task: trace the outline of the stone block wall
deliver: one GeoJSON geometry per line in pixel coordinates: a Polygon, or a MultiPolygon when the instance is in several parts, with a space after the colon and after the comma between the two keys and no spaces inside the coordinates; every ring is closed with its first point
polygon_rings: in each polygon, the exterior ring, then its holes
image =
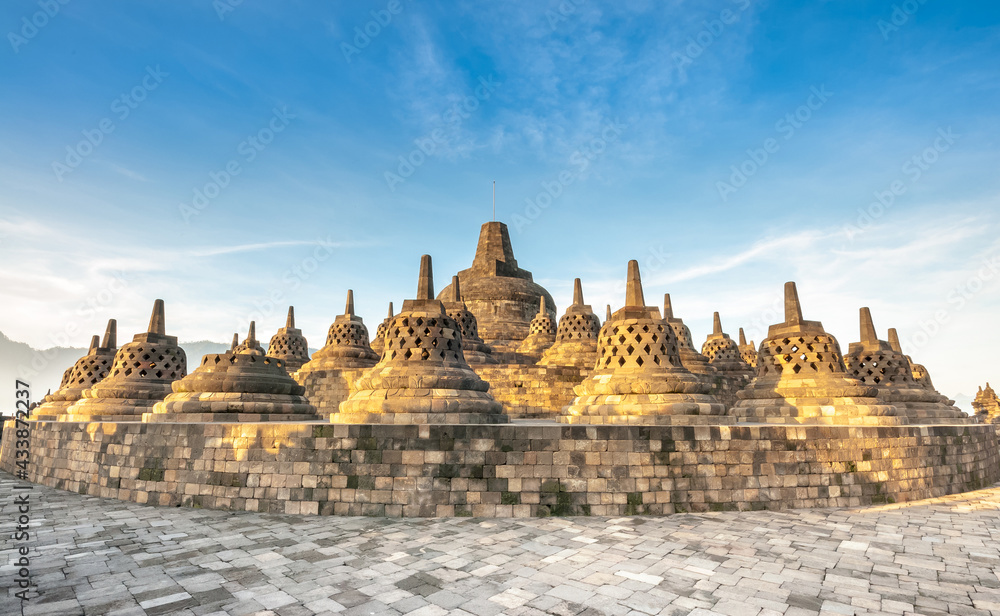
{"type": "MultiPolygon", "coordinates": [[[[1000,479],[996,425],[859,427],[841,426],[690,426],[428,425],[334,425],[319,423],[245,424],[171,424],[32,422],[29,480],[80,493],[158,505],[289,513],[389,516],[477,516],[614,515],[864,505],[907,501],[981,488],[1000,479]]],[[[14,431],[6,429],[0,449],[0,469],[14,471],[14,431]]]]}
{"type": "Polygon", "coordinates": [[[504,410],[510,418],[557,418],[561,413],[562,407],[570,404],[576,396],[573,388],[586,378],[592,371],[566,366],[543,366],[508,364],[490,367],[478,365],[475,370],[479,376],[490,384],[489,394],[504,405],[504,410]]]}

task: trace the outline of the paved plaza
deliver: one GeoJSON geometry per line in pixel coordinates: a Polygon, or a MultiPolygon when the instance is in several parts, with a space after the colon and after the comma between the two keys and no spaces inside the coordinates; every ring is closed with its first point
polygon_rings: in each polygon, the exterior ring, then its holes
{"type": "MultiPolygon", "coordinates": [[[[867,508],[734,513],[679,514],[665,517],[493,519],[403,519],[277,515],[156,507],[85,496],[38,486],[31,490],[32,574],[40,595],[25,603],[24,614],[187,615],[253,614],[266,616],[405,614],[427,616],[440,614],[509,615],[689,614],[764,615],[923,614],[1000,615],[1000,484],[985,490],[908,504],[867,508]]],[[[0,614],[19,614],[21,607],[10,586],[16,574],[10,544],[17,517],[13,476],[0,472],[1,525],[5,543],[0,614]]]]}

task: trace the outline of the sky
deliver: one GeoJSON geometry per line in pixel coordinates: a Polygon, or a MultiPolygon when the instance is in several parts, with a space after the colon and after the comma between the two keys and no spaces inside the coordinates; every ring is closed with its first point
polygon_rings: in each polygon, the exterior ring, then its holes
{"type": "Polygon", "coordinates": [[[582,277],[585,298],[603,318],[605,304],[622,306],[627,260],[639,260],[648,304],[670,292],[676,312],[703,342],[716,309],[731,336],[742,326],[758,344],[780,315],[782,284],[796,280],[806,319],[821,320],[846,349],[858,336],[858,308],[869,305],[879,335],[896,326],[905,351],[926,367],[944,394],[970,394],[989,379],[1000,381],[996,352],[1000,339],[1000,168],[1000,4],[974,1],[803,2],[574,0],[526,2],[267,2],[230,0],[97,4],[69,0],[9,1],[0,3],[0,275],[0,332],[36,347],[85,346],[111,316],[119,320],[119,341],[145,329],[154,298],[165,299],[168,335],[226,342],[253,318],[263,339],[282,325],[289,304],[311,345],[318,348],[352,288],[358,312],[373,330],[388,306],[414,296],[420,254],[432,254],[438,288],[471,263],[480,225],[492,219],[492,188],[496,181],[496,218],[508,224],[517,262],[554,295],[560,315],[571,299],[573,278],[582,277]]]}

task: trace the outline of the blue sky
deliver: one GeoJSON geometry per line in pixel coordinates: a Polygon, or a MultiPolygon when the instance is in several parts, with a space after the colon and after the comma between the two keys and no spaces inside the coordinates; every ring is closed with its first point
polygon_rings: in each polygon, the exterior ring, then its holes
{"type": "Polygon", "coordinates": [[[480,224],[491,218],[491,181],[497,180],[497,217],[509,224],[517,260],[553,293],[562,313],[577,275],[596,310],[622,303],[626,261],[639,259],[650,304],[667,292],[700,343],[717,309],[731,335],[742,325],[758,342],[774,320],[783,281],[797,280],[807,318],[822,320],[844,347],[857,338],[858,307],[869,305],[880,333],[897,326],[907,351],[927,366],[945,393],[968,393],[997,373],[1000,243],[998,214],[1000,6],[979,2],[667,2],[566,0],[562,2],[186,2],[107,4],[7,1],[0,6],[0,245],[0,332],[38,347],[85,344],[113,316],[124,339],[144,328],[154,298],[166,299],[168,331],[185,340],[226,340],[252,317],[266,336],[282,324],[289,303],[313,346],[320,346],[350,287],[370,327],[415,290],[419,254],[432,253],[439,287],[471,261],[480,224]]]}

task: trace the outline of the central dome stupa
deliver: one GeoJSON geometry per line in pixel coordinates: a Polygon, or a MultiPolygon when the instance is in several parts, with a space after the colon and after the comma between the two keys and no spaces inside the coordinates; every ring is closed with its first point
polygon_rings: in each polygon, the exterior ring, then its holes
{"type": "MultiPolygon", "coordinates": [[[[462,294],[468,309],[476,318],[479,334],[483,341],[498,351],[516,351],[520,343],[528,336],[531,322],[537,313],[540,299],[543,295],[552,318],[557,318],[556,305],[548,291],[533,281],[531,272],[520,268],[514,256],[507,227],[503,222],[491,221],[482,226],[474,259],[471,267],[458,273],[462,294]]],[[[437,296],[438,300],[447,301],[452,297],[451,285],[447,285],[437,296]]]]}

